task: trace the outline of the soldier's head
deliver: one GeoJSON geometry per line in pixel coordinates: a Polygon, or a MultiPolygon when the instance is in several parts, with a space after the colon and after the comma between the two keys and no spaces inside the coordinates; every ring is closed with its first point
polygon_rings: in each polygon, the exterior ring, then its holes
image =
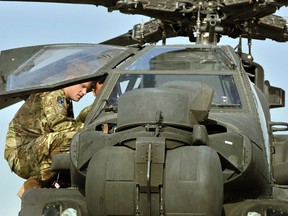
{"type": "Polygon", "coordinates": [[[90,81],[91,82],[87,82],[70,86],[64,88],[65,96],[66,96],[68,100],[72,100],[77,102],[78,101],[85,95],[90,91],[92,82],[90,81]]]}
{"type": "MultiPolygon", "coordinates": [[[[69,63],[65,71],[65,76],[70,79],[85,74],[83,75],[91,74],[92,70],[91,66],[86,62],[81,60],[77,60],[69,63]]],[[[91,90],[91,87],[92,81],[88,81],[90,82],[86,82],[79,84],[78,84],[64,88],[65,96],[66,96],[68,100],[78,101],[91,90]]]]}
{"type": "Polygon", "coordinates": [[[104,75],[103,75],[96,80],[92,82],[91,88],[92,92],[95,97],[99,94],[99,90],[100,91],[107,76],[106,74],[104,75]]]}

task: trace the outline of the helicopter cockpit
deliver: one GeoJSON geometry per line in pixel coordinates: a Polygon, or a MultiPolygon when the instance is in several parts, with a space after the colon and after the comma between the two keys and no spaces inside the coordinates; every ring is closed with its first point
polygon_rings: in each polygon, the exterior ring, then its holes
{"type": "Polygon", "coordinates": [[[233,71],[236,67],[232,59],[220,49],[203,48],[193,49],[182,47],[159,47],[155,46],[139,58],[125,66],[114,87],[108,99],[108,104],[113,106],[117,105],[118,98],[126,92],[137,89],[150,88],[156,88],[161,86],[168,82],[181,81],[188,81],[192,82],[205,83],[214,90],[214,94],[212,102],[212,107],[218,107],[235,108],[240,109],[242,105],[235,81],[233,77],[233,71]]]}

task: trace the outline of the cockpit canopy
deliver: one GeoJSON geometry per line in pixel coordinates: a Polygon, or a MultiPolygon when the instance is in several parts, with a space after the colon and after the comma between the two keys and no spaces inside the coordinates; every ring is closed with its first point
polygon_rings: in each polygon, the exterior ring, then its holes
{"type": "Polygon", "coordinates": [[[168,82],[188,81],[206,84],[215,91],[212,102],[212,106],[223,106],[237,108],[241,108],[242,105],[235,81],[233,76],[237,67],[233,59],[224,52],[221,48],[208,46],[204,47],[166,46],[154,46],[147,51],[128,62],[119,69],[121,73],[108,99],[109,105],[117,105],[118,98],[123,94],[131,90],[149,88],[158,88],[168,82]]]}
{"type": "MultiPolygon", "coordinates": [[[[124,52],[128,48],[121,47],[102,45],[74,44],[72,45],[51,45],[36,47],[31,47],[23,48],[23,52],[29,53],[21,56],[18,53],[15,57],[13,50],[8,50],[1,54],[2,71],[6,72],[6,76],[2,78],[3,83],[1,83],[1,94],[6,94],[13,93],[13,91],[26,91],[29,89],[37,88],[38,89],[61,83],[65,83],[65,81],[74,81],[91,77],[93,75],[95,76],[100,69],[108,62],[120,53],[124,52]],[[17,65],[16,70],[9,71],[16,63],[17,65]],[[31,53],[27,52],[28,49],[31,53]]],[[[15,52],[19,52],[18,48],[15,52]]]]}

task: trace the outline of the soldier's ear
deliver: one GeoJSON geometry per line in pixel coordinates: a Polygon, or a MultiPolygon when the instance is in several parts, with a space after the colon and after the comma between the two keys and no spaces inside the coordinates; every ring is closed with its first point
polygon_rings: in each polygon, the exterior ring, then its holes
{"type": "Polygon", "coordinates": [[[95,97],[97,96],[96,93],[96,89],[95,90],[93,87],[92,92],[95,97]]]}

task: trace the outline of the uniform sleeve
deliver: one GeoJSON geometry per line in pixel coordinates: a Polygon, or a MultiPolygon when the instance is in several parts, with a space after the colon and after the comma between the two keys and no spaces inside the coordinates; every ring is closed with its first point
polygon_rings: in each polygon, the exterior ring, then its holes
{"type": "Polygon", "coordinates": [[[66,131],[64,130],[71,131],[77,131],[82,129],[84,125],[82,122],[77,122],[74,118],[68,117],[68,105],[64,96],[61,92],[57,91],[55,91],[43,95],[41,99],[42,104],[43,106],[43,110],[46,117],[47,123],[51,131],[66,131]]]}
{"type": "Polygon", "coordinates": [[[91,108],[91,104],[90,106],[85,107],[79,114],[76,119],[76,121],[84,123],[89,112],[91,108]]]}

